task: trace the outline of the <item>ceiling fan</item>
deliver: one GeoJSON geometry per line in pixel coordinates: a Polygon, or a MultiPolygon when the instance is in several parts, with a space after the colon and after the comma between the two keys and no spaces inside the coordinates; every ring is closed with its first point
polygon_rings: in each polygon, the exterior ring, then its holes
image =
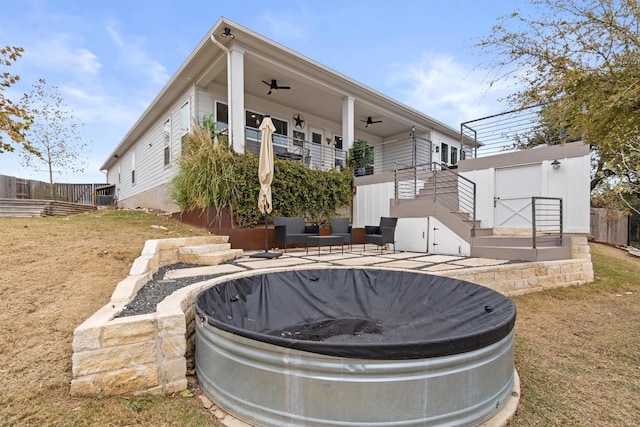
{"type": "Polygon", "coordinates": [[[370,125],[378,123],[382,123],[382,120],[372,120],[372,117],[368,116],[366,121],[364,120],[360,120],[365,123],[366,123],[365,128],[369,126],[370,125]]]}
{"type": "Polygon", "coordinates": [[[289,86],[280,86],[277,84],[277,80],[273,79],[272,79],[270,83],[264,80],[261,81],[270,87],[269,92],[266,94],[269,95],[274,91],[280,89],[287,90],[292,88],[289,86]]]}

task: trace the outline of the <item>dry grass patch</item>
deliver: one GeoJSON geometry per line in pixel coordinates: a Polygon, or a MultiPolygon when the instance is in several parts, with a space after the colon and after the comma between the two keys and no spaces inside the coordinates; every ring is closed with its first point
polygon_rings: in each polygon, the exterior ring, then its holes
{"type": "Polygon", "coordinates": [[[158,398],[143,397],[118,398],[75,398],[69,396],[73,330],[108,301],[118,282],[126,277],[134,259],[139,256],[146,240],[160,238],[181,237],[207,234],[205,230],[195,228],[158,216],[135,211],[116,211],[112,210],[66,217],[16,219],[0,218],[0,258],[2,265],[0,272],[0,323],[3,329],[0,338],[0,425],[108,426],[113,425],[170,426],[213,425],[212,416],[202,410],[198,400],[178,397],[158,398]],[[167,229],[152,228],[154,224],[167,229]]]}
{"type": "Polygon", "coordinates": [[[640,426],[640,259],[632,257],[622,250],[593,243],[591,247],[596,279],[593,284],[550,291],[514,298],[518,311],[516,326],[516,364],[522,383],[522,400],[514,426],[640,426]]]}

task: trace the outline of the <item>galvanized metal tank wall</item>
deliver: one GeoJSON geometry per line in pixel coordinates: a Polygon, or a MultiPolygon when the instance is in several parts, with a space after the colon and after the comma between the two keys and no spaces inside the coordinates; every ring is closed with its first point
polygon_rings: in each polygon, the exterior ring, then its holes
{"type": "Polygon", "coordinates": [[[196,331],[196,367],[198,379],[204,390],[214,401],[234,415],[257,426],[435,426],[444,425],[473,426],[497,413],[508,400],[514,383],[513,330],[501,340],[481,349],[449,356],[407,360],[364,360],[329,356],[285,348],[228,333],[198,319],[196,331]]]}

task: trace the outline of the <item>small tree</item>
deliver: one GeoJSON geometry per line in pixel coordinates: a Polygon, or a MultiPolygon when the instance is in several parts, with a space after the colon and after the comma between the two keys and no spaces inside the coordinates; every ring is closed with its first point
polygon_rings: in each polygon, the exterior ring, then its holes
{"type": "MultiPolygon", "coordinates": [[[[13,142],[21,144],[25,150],[36,156],[40,154],[25,140],[25,133],[28,129],[31,123],[32,119],[26,110],[16,105],[10,100],[3,95],[2,91],[8,88],[19,80],[19,76],[10,74],[7,70],[0,73],[0,153],[7,152],[13,152],[14,148],[12,144],[3,140],[3,134],[6,133],[13,142]]],[[[19,47],[6,46],[0,50],[0,66],[8,67],[20,57],[24,49],[19,47]]]]}
{"type": "Polygon", "coordinates": [[[596,189],[604,179],[617,184],[612,188],[622,196],[628,192],[640,197],[640,127],[637,122],[640,99],[640,10],[637,0],[529,0],[541,13],[537,15],[524,15],[517,11],[500,19],[489,35],[478,44],[491,59],[488,67],[496,72],[490,83],[511,78],[520,83],[520,89],[509,97],[515,106],[525,107],[530,105],[547,104],[542,111],[545,124],[552,132],[561,132],[571,140],[581,140],[589,144],[596,154],[596,166],[591,188],[596,189]]]}
{"type": "Polygon", "coordinates": [[[32,151],[24,150],[20,153],[25,167],[33,167],[42,163],[47,166],[51,188],[51,195],[53,199],[53,178],[54,168],[60,168],[57,172],[82,172],[86,164],[82,155],[86,144],[82,142],[79,132],[82,123],[77,120],[65,104],[56,86],[47,86],[45,79],[40,79],[32,92],[23,96],[22,105],[35,119],[26,134],[26,139],[30,145],[39,151],[41,155],[35,155],[32,151]]]}

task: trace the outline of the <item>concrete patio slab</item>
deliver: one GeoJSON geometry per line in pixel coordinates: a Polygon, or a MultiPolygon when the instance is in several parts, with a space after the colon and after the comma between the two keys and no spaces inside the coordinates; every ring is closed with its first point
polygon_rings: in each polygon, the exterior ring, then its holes
{"type": "Polygon", "coordinates": [[[440,263],[451,262],[457,260],[465,258],[461,256],[443,255],[425,255],[413,259],[419,261],[424,261],[432,263],[440,263]]]}
{"type": "Polygon", "coordinates": [[[360,256],[362,257],[357,257],[341,259],[333,261],[334,264],[346,266],[369,266],[389,261],[389,260],[381,257],[369,256],[360,256]]]}
{"type": "Polygon", "coordinates": [[[172,270],[166,272],[163,278],[166,279],[174,279],[190,277],[223,274],[228,274],[245,270],[241,267],[230,264],[220,264],[213,266],[195,267],[172,270]]]}
{"type": "Polygon", "coordinates": [[[470,267],[488,266],[505,264],[510,262],[507,260],[503,260],[483,258],[469,258],[460,260],[452,261],[452,264],[461,265],[461,266],[470,267]]]}
{"type": "Polygon", "coordinates": [[[428,263],[411,260],[394,260],[396,261],[391,261],[380,264],[381,266],[388,267],[396,268],[415,269],[422,269],[431,264],[428,263]]]}
{"type": "Polygon", "coordinates": [[[459,265],[451,264],[446,264],[442,263],[444,264],[438,264],[432,265],[422,269],[424,271],[430,271],[435,272],[451,270],[459,269],[463,269],[464,267],[459,265]]]}
{"type": "Polygon", "coordinates": [[[282,257],[264,260],[254,260],[247,258],[246,260],[244,259],[236,260],[236,264],[240,265],[248,269],[254,270],[257,269],[266,269],[278,267],[286,267],[307,264],[315,262],[313,261],[302,258],[292,257],[286,257],[282,256],[282,257]]]}

